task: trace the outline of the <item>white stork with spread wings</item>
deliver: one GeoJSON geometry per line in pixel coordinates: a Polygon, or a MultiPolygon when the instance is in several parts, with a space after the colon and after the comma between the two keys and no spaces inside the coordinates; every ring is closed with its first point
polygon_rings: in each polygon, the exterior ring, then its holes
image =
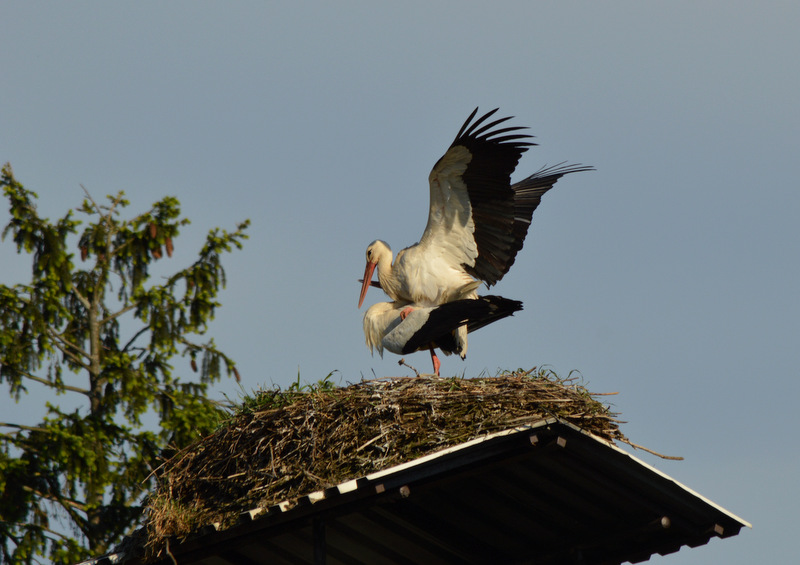
{"type": "Polygon", "coordinates": [[[360,308],[377,266],[379,286],[394,300],[403,300],[423,306],[435,306],[463,296],[463,287],[478,279],[491,286],[501,279],[513,264],[517,253],[522,247],[532,216],[542,197],[561,177],[569,173],[588,170],[592,167],[573,166],[545,168],[512,186],[510,178],[521,156],[533,143],[527,141],[531,136],[514,132],[527,128],[516,126],[492,129],[512,118],[502,118],[483,125],[497,110],[493,110],[473,122],[477,107],[464,124],[448,150],[438,161],[429,175],[430,205],[427,225],[419,242],[400,251],[393,263],[391,250],[385,242],[377,240],[367,247],[367,262],[359,302],[360,308]]]}
{"type": "Polygon", "coordinates": [[[522,309],[521,302],[497,296],[484,296],[476,299],[465,299],[457,300],[435,307],[415,307],[403,302],[382,302],[372,305],[366,312],[364,318],[364,331],[367,345],[373,353],[375,349],[382,357],[384,348],[399,355],[409,354],[421,350],[430,350],[435,374],[439,375],[440,362],[433,349],[438,348],[447,355],[458,353],[463,359],[465,354],[457,337],[457,330],[462,327],[471,332],[500,319],[507,317],[522,309]]]}
{"type": "MultiPolygon", "coordinates": [[[[543,196],[563,175],[592,169],[584,166],[558,166],[542,169],[512,186],[510,178],[523,152],[533,145],[529,135],[518,133],[524,126],[496,127],[512,118],[502,118],[485,123],[498,109],[491,111],[474,121],[477,107],[464,123],[450,147],[434,166],[429,176],[430,205],[427,225],[419,242],[400,251],[394,261],[390,247],[379,239],[369,245],[366,252],[367,261],[359,301],[360,308],[377,267],[379,285],[393,301],[412,304],[418,307],[434,307],[456,300],[477,297],[477,288],[482,280],[489,287],[500,280],[514,263],[517,252],[522,248],[533,214],[543,196]]],[[[457,332],[460,350],[466,352],[466,327],[457,332]]]]}

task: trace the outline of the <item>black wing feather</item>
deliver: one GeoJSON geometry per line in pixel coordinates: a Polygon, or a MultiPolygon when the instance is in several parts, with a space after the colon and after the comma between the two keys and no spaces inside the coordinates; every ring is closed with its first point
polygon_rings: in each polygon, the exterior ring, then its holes
{"type": "Polygon", "coordinates": [[[521,249],[530,224],[533,212],[541,201],[541,196],[554,185],[557,180],[568,173],[588,170],[592,167],[558,165],[554,167],[544,168],[512,186],[510,179],[523,153],[536,144],[530,141],[532,136],[516,132],[527,129],[519,125],[492,129],[512,118],[510,117],[497,119],[482,125],[499,110],[495,109],[472,121],[477,114],[477,107],[462,126],[451,147],[463,146],[469,150],[472,157],[463,176],[469,195],[475,229],[474,236],[478,250],[475,266],[463,265],[467,272],[491,286],[501,279],[514,263],[517,252],[521,249]]]}
{"type": "Polygon", "coordinates": [[[457,352],[453,332],[459,327],[466,324],[469,332],[479,329],[493,322],[511,315],[515,312],[522,310],[522,302],[492,295],[480,297],[476,299],[464,299],[443,304],[432,310],[427,321],[406,343],[403,348],[403,354],[407,354],[433,346],[449,353],[457,352]]]}
{"type": "Polygon", "coordinates": [[[522,154],[535,143],[530,142],[531,136],[517,132],[526,128],[519,126],[511,126],[492,129],[512,118],[508,117],[486,122],[498,109],[493,110],[471,122],[477,113],[477,107],[461,128],[450,147],[463,146],[471,153],[471,159],[462,177],[468,191],[475,228],[474,235],[478,251],[475,267],[463,265],[471,275],[492,285],[505,274],[509,251],[514,245],[514,218],[515,214],[514,195],[510,180],[522,154]]]}
{"type": "Polygon", "coordinates": [[[513,235],[514,243],[508,251],[507,259],[505,262],[504,273],[508,271],[514,263],[517,252],[521,249],[532,221],[532,215],[540,203],[543,195],[552,188],[559,179],[565,175],[570,173],[594,170],[593,166],[571,165],[564,166],[563,163],[549,167],[544,167],[532,175],[513,185],[515,213],[513,235]]]}

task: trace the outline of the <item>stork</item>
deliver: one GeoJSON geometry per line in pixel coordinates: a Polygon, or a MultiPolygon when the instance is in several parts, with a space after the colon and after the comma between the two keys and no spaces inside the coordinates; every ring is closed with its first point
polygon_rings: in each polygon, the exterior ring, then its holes
{"type": "Polygon", "coordinates": [[[430,351],[435,375],[439,376],[441,364],[433,348],[438,348],[447,355],[457,352],[463,359],[466,354],[457,336],[458,330],[464,326],[469,333],[523,309],[521,302],[497,296],[483,296],[475,299],[461,299],[449,302],[436,307],[420,307],[399,301],[375,303],[366,311],[363,322],[366,342],[371,352],[378,351],[382,358],[384,349],[399,355],[407,354],[426,349],[430,351]]]}
{"type": "MultiPolygon", "coordinates": [[[[389,244],[377,239],[366,250],[367,261],[358,305],[362,305],[376,268],[379,285],[392,300],[424,307],[435,307],[454,300],[477,298],[477,288],[482,280],[489,288],[501,279],[514,263],[517,252],[522,248],[533,214],[543,195],[565,174],[593,169],[578,165],[543,168],[512,186],[510,178],[522,154],[532,145],[531,136],[518,132],[526,128],[518,126],[496,127],[512,118],[508,117],[484,123],[498,111],[493,110],[473,121],[477,113],[477,107],[465,121],[451,145],[434,166],[429,176],[430,202],[427,225],[419,242],[400,251],[394,260],[389,244]]],[[[466,327],[456,333],[460,348],[466,352],[466,327]]]]}

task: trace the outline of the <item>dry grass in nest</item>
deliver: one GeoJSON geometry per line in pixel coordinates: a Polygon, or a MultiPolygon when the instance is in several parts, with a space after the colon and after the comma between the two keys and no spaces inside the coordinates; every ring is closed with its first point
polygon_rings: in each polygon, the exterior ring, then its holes
{"type": "Polygon", "coordinates": [[[159,553],[167,537],[185,535],[205,525],[217,522],[224,527],[231,524],[242,511],[286,501],[423,456],[486,434],[556,416],[605,439],[626,441],[608,407],[572,378],[562,379],[549,370],[530,370],[476,379],[411,377],[374,380],[337,388],[324,381],[319,386],[262,391],[245,401],[236,414],[217,431],[176,455],[158,471],[159,489],[148,501],[147,548],[150,555],[159,553]]]}

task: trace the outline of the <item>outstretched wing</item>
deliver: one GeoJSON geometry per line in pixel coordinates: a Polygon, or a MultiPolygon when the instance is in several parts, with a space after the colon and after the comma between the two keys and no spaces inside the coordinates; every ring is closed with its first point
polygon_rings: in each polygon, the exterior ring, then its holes
{"type": "MultiPolygon", "coordinates": [[[[514,263],[517,252],[522,248],[532,219],[532,215],[541,201],[542,195],[552,188],[558,179],[570,173],[595,170],[591,167],[578,165],[567,165],[560,164],[550,167],[544,167],[535,173],[510,187],[513,197],[513,223],[511,224],[510,237],[489,237],[486,244],[478,246],[479,253],[474,265],[465,265],[465,269],[474,277],[484,281],[490,286],[502,278],[514,263]]],[[[507,222],[504,227],[508,227],[507,222]]]]}
{"type": "Polygon", "coordinates": [[[428,222],[417,248],[408,252],[421,252],[445,261],[455,268],[467,268],[481,274],[480,278],[491,285],[505,273],[507,250],[514,246],[514,230],[516,211],[510,178],[522,154],[532,143],[527,141],[531,136],[518,133],[523,127],[496,127],[512,118],[502,118],[485,123],[498,109],[492,110],[474,121],[477,107],[465,122],[448,150],[436,164],[430,174],[430,205],[428,222]]]}

